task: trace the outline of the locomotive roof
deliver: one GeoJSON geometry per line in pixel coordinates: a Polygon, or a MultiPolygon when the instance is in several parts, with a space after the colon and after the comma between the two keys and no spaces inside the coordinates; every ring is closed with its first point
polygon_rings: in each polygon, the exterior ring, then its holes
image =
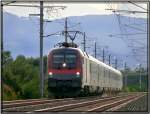
{"type": "Polygon", "coordinates": [[[81,55],[85,57],[90,59],[91,61],[96,62],[101,65],[110,70],[117,73],[118,74],[122,75],[122,73],[118,70],[104,63],[90,55],[85,52],[83,52],[80,48],[66,47],[58,47],[60,48],[56,48],[52,49],[53,51],[62,49],[75,50],[79,51],[81,55]]]}
{"type": "Polygon", "coordinates": [[[53,48],[52,51],[64,49],[73,50],[79,50],[77,51],[81,50],[79,48],[67,47],[61,47],[57,48],[53,48]]]}

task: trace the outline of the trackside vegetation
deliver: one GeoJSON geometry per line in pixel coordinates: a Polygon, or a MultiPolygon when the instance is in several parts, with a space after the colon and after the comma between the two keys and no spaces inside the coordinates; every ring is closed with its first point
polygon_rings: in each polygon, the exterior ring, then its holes
{"type": "MultiPolygon", "coordinates": [[[[3,65],[2,70],[3,68],[2,77],[2,99],[5,100],[21,99],[38,98],[40,97],[39,90],[39,58],[35,58],[29,57],[31,58],[26,58],[25,56],[21,55],[17,56],[15,60],[13,60],[13,59],[10,52],[9,51],[5,51],[4,54],[3,65]]],[[[47,76],[46,73],[47,67],[46,69],[47,58],[48,57],[44,56],[44,72],[45,76],[47,76]]]]}

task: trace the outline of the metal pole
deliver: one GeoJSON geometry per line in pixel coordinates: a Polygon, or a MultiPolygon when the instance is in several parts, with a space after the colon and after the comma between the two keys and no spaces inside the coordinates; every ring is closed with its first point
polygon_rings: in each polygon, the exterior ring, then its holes
{"type": "Polygon", "coordinates": [[[140,75],[139,80],[139,86],[141,92],[141,64],[139,64],[139,77],[140,75]]]}
{"type": "Polygon", "coordinates": [[[85,35],[85,31],[84,34],[84,39],[83,43],[84,47],[84,53],[86,50],[86,44],[85,35]]]}
{"type": "Polygon", "coordinates": [[[103,64],[105,61],[105,51],[103,47],[103,64]]]}
{"type": "MultiPolygon", "coordinates": [[[[3,69],[3,4],[1,2],[1,66],[2,68],[3,69]]],[[[4,71],[2,70],[2,72],[4,71]]]]}
{"type": "Polygon", "coordinates": [[[117,57],[115,60],[115,67],[117,70],[117,57]]]}
{"type": "Polygon", "coordinates": [[[109,54],[109,67],[110,65],[110,60],[111,54],[109,54]]]}
{"type": "Polygon", "coordinates": [[[65,23],[65,41],[67,44],[67,18],[66,16],[65,23]]]}
{"type": "MultiPolygon", "coordinates": [[[[0,88],[3,88],[3,83],[2,79],[3,71],[3,4],[1,2],[1,76],[0,81],[1,83],[0,88]]],[[[1,95],[3,99],[3,92],[1,92],[1,95]]],[[[3,105],[1,105],[2,107],[0,108],[3,108],[3,105]]]]}
{"type": "Polygon", "coordinates": [[[125,61],[124,66],[125,75],[124,73],[125,79],[125,87],[127,87],[127,77],[126,72],[126,68],[127,66],[125,61]]]}
{"type": "MultiPolygon", "coordinates": [[[[146,79],[150,80],[150,69],[149,71],[150,65],[150,38],[149,40],[150,36],[150,33],[149,35],[148,31],[150,31],[150,19],[148,18],[147,19],[147,33],[148,33],[147,36],[147,59],[148,63],[147,64],[147,68],[148,78],[146,79]]],[[[150,96],[150,83],[148,83],[147,85],[148,91],[147,89],[148,96],[150,96]]],[[[148,2],[147,7],[147,9],[150,9],[150,2],[148,2]]],[[[148,10],[147,17],[149,17],[150,13],[150,10],[148,10]]],[[[150,112],[150,105],[148,105],[148,112],[150,112]]],[[[147,102],[148,101],[150,104],[150,98],[148,98],[147,102]]],[[[148,80],[148,82],[149,82],[149,81],[148,80]]]]}
{"type": "Polygon", "coordinates": [[[97,54],[96,45],[96,41],[95,43],[95,50],[94,48],[95,57],[95,59],[97,54]]]}
{"type": "Polygon", "coordinates": [[[43,93],[44,85],[43,80],[44,82],[43,78],[44,80],[43,73],[43,1],[40,1],[40,87],[41,99],[43,96],[44,91],[43,93]]]}

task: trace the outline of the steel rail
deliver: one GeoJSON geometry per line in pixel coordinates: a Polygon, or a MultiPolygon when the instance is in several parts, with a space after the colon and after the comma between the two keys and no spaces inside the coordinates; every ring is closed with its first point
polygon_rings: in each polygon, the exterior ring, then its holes
{"type": "MultiPolygon", "coordinates": [[[[70,109],[79,107],[84,106],[90,105],[94,103],[101,102],[105,102],[106,100],[110,100],[122,97],[124,96],[114,96],[116,97],[111,97],[107,98],[109,97],[106,98],[93,100],[91,101],[83,101],[85,102],[72,103],[64,105],[57,106],[46,108],[35,110],[35,112],[51,111],[65,111],[70,109]]],[[[128,96],[127,94],[126,96],[128,96]]]]}
{"type": "Polygon", "coordinates": [[[114,107],[108,109],[105,111],[116,111],[122,107],[128,104],[129,103],[130,103],[137,100],[142,97],[145,96],[145,95],[141,96],[140,96],[132,99],[128,101],[114,107]]]}
{"type": "Polygon", "coordinates": [[[10,108],[15,107],[19,107],[27,105],[32,105],[36,103],[43,103],[50,102],[61,101],[70,99],[74,99],[72,98],[67,98],[65,99],[58,99],[44,100],[38,100],[31,102],[33,101],[29,101],[21,102],[13,103],[3,104],[3,108],[6,109],[4,108],[9,108],[12,107],[10,108]]]}
{"type": "Polygon", "coordinates": [[[121,104],[125,102],[129,102],[128,101],[133,99],[139,96],[136,95],[135,96],[131,96],[126,98],[126,97],[120,100],[116,100],[110,103],[102,105],[98,107],[96,107],[92,109],[88,110],[88,112],[95,111],[104,111],[108,109],[121,104]]]}
{"type": "MultiPolygon", "coordinates": [[[[71,98],[58,99],[54,99],[48,100],[49,99],[45,100],[41,100],[41,98],[39,102],[38,100],[36,101],[31,102],[30,100],[23,102],[18,102],[8,103],[4,105],[3,104],[3,109],[1,110],[5,111],[9,111],[7,110],[11,111],[16,109],[27,108],[30,106],[30,107],[35,106],[35,107],[38,106],[42,106],[44,104],[45,105],[49,105],[53,103],[57,103],[66,102],[64,101],[68,102],[80,100],[82,100],[95,99],[99,96],[92,96],[88,97],[85,97],[71,98]]],[[[104,97],[99,97],[102,98],[104,97]]]]}
{"type": "Polygon", "coordinates": [[[21,100],[23,99],[17,100],[6,101],[2,101],[3,104],[13,103],[22,102],[31,101],[42,100],[46,100],[48,98],[43,98],[45,99],[31,99],[21,100]]]}
{"type": "Polygon", "coordinates": [[[6,103],[2,110],[5,111],[45,111],[49,110],[56,111],[62,111],[67,110],[71,108],[73,109],[79,106],[83,107],[87,105],[89,105],[95,101],[96,103],[96,101],[99,102],[97,101],[106,102],[104,101],[111,99],[109,100],[125,96],[134,95],[136,94],[137,96],[137,93],[129,93],[127,94],[120,94],[119,96],[107,97],[101,97],[97,96],[85,97],[72,98],[58,99],[52,99],[48,100],[46,99],[44,100],[40,99],[36,101],[37,100],[33,99],[33,102],[25,100],[25,102],[18,101],[15,103],[16,102],[6,103]],[[65,108],[65,109],[63,108],[64,106],[65,108]]]}

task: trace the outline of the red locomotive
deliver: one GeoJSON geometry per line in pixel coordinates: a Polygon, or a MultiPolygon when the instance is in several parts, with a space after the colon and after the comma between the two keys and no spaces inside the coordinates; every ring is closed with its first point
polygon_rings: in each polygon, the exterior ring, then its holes
{"type": "Polygon", "coordinates": [[[51,51],[48,56],[48,89],[49,93],[54,95],[55,96],[75,96],[82,93],[86,94],[93,93],[102,93],[105,91],[120,91],[122,87],[122,76],[121,72],[105,64],[84,52],[81,49],[77,48],[77,45],[70,43],[72,44],[66,43],[62,43],[62,47],[56,48],[51,51]]]}

